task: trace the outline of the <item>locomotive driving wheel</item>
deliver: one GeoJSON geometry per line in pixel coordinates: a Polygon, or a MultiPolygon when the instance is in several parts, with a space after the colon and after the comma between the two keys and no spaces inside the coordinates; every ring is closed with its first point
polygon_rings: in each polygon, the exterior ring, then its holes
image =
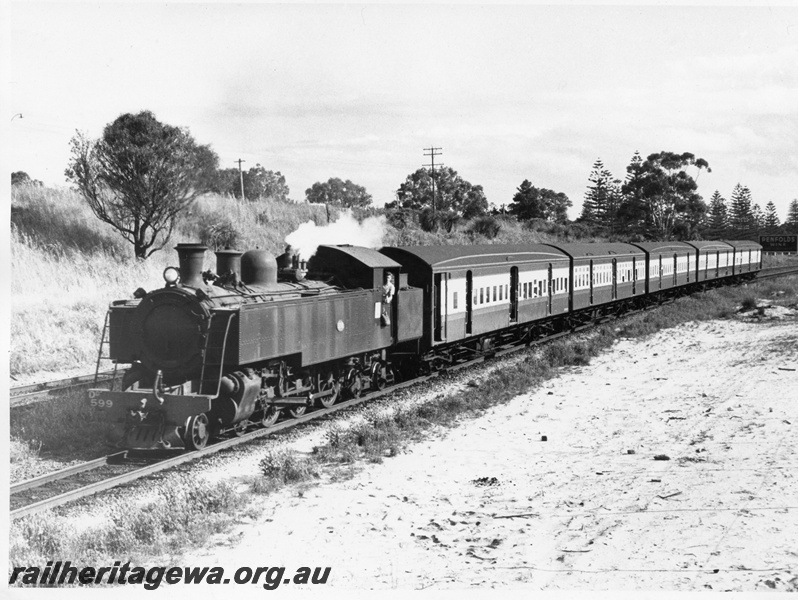
{"type": "Polygon", "coordinates": [[[329,395],[324,396],[317,399],[317,402],[320,407],[329,408],[337,401],[340,396],[341,388],[341,384],[338,380],[334,372],[330,371],[325,375],[319,375],[317,388],[319,392],[330,392],[329,395]]]}
{"type": "Polygon", "coordinates": [[[371,390],[381,390],[385,388],[387,382],[385,376],[385,370],[381,362],[375,362],[372,368],[371,377],[371,390]]]}
{"type": "Polygon", "coordinates": [[[192,450],[200,450],[204,448],[209,440],[210,434],[207,416],[203,414],[193,416],[188,419],[184,436],[184,441],[187,449],[192,450]]]}
{"type": "Polygon", "coordinates": [[[296,406],[288,409],[289,415],[293,418],[298,418],[305,414],[308,406],[302,405],[300,406],[296,406]]]}
{"type": "Polygon", "coordinates": [[[357,398],[361,396],[362,392],[362,382],[358,368],[354,367],[348,371],[344,384],[344,387],[348,398],[357,398]]]}
{"type": "Polygon", "coordinates": [[[278,421],[281,414],[281,410],[279,408],[275,408],[272,404],[263,409],[261,421],[261,424],[264,427],[271,427],[278,421]]]}
{"type": "MultiPolygon", "coordinates": [[[[289,415],[293,418],[298,418],[305,414],[308,405],[304,404],[302,405],[297,405],[288,409],[289,415]]],[[[301,382],[302,388],[306,389],[311,394],[313,387],[312,383],[312,379],[309,373],[303,373],[301,377],[301,382]]]]}

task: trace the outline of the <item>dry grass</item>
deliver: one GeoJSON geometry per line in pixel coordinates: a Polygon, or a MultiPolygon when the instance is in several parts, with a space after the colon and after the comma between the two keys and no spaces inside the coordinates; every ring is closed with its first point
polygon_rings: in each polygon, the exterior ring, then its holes
{"type": "Polygon", "coordinates": [[[51,511],[14,521],[10,528],[9,562],[13,565],[43,565],[49,560],[68,559],[74,564],[110,564],[119,559],[145,565],[152,556],[170,554],[188,547],[201,546],[211,535],[225,530],[232,520],[232,515],[246,502],[229,483],[210,483],[194,476],[182,475],[168,478],[153,490],[153,498],[144,504],[116,506],[105,515],[96,517],[87,526],[79,527],[51,511]]]}

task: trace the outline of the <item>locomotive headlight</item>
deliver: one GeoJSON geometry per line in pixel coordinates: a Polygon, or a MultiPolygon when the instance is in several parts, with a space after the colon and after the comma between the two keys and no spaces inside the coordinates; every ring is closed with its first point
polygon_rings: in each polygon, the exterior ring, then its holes
{"type": "Polygon", "coordinates": [[[180,275],[178,269],[174,267],[167,267],[163,273],[163,277],[165,281],[168,285],[174,285],[178,280],[180,275]]]}

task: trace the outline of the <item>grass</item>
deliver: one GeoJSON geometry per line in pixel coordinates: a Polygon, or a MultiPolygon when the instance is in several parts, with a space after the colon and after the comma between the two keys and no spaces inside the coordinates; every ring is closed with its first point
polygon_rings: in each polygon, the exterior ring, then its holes
{"type": "Polygon", "coordinates": [[[189,475],[178,475],[167,479],[154,491],[151,499],[137,506],[121,505],[111,509],[101,517],[93,517],[90,524],[81,526],[65,519],[54,510],[13,521],[10,528],[9,565],[44,565],[48,560],[67,559],[78,565],[110,565],[116,560],[129,561],[134,564],[147,564],[153,556],[173,554],[187,547],[202,546],[213,534],[224,532],[232,521],[232,516],[246,501],[230,484],[209,482],[189,475]]]}
{"type": "MultiPolygon", "coordinates": [[[[73,391],[65,394],[56,401],[46,401],[14,409],[10,414],[9,425],[11,438],[20,444],[17,462],[30,458],[31,452],[22,452],[25,447],[35,450],[35,455],[47,457],[55,455],[85,458],[93,457],[105,453],[108,449],[101,433],[102,424],[97,423],[95,414],[86,400],[85,391],[73,391]]],[[[15,462],[12,454],[12,463],[15,462]]]]}

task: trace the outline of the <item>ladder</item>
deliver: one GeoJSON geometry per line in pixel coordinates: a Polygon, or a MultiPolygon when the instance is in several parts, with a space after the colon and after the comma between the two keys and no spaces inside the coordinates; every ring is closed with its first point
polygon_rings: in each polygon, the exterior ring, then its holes
{"type": "Polygon", "coordinates": [[[198,392],[201,394],[206,393],[206,389],[212,389],[215,383],[215,392],[210,392],[215,397],[219,395],[223,370],[225,361],[226,347],[231,324],[236,312],[231,311],[226,313],[227,319],[225,324],[224,335],[220,345],[212,345],[213,327],[214,317],[218,317],[224,314],[219,312],[212,312],[208,324],[208,332],[206,337],[202,355],[202,366],[200,378],[200,384],[198,392]],[[219,362],[212,362],[215,358],[219,362]]]}
{"type": "MultiPolygon", "coordinates": [[[[106,313],[98,352],[98,356],[96,364],[94,380],[93,384],[97,386],[100,373],[100,365],[102,360],[112,360],[110,353],[110,339],[108,339],[108,331],[110,327],[110,308],[106,313]],[[104,349],[107,345],[107,350],[104,355],[104,349]]],[[[117,375],[118,363],[114,361],[113,377],[112,377],[110,390],[113,392],[117,375]]]]}

